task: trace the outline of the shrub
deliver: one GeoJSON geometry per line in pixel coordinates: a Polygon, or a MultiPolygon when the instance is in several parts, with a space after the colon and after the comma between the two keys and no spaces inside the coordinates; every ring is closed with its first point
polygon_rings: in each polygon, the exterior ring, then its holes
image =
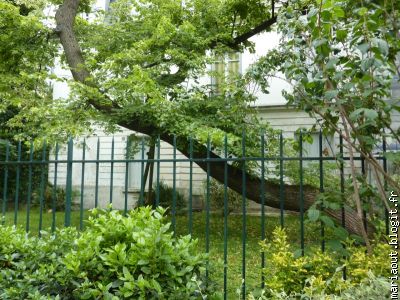
{"type": "MultiPolygon", "coordinates": [[[[210,203],[212,209],[216,210],[220,210],[224,208],[224,185],[213,179],[210,179],[210,195],[209,199],[210,203]]],[[[228,209],[228,213],[240,209],[242,205],[242,195],[229,188],[227,188],[228,209]]],[[[206,183],[204,183],[205,190],[204,195],[206,200],[206,183]]]]}
{"type": "MultiPolygon", "coordinates": [[[[47,210],[53,210],[53,204],[56,211],[65,211],[66,207],[66,191],[64,187],[58,187],[54,188],[53,184],[48,183],[44,189],[43,194],[43,208],[47,210]]],[[[40,206],[40,201],[41,193],[40,188],[32,192],[31,205],[36,207],[40,206]]],[[[72,209],[76,209],[79,208],[80,204],[74,201],[80,196],[80,191],[73,189],[71,193],[72,209]]]]}
{"type": "Polygon", "coordinates": [[[42,232],[42,238],[32,237],[27,236],[23,230],[10,227],[4,227],[0,226],[0,299],[39,299],[38,295],[51,297],[56,295],[65,296],[69,294],[68,288],[63,285],[63,277],[67,277],[65,273],[65,267],[61,260],[64,254],[70,251],[74,241],[78,236],[77,232],[72,228],[67,228],[57,231],[56,235],[52,236],[45,232],[42,232]]]}
{"type": "Polygon", "coordinates": [[[360,246],[356,246],[349,242],[346,248],[349,254],[347,258],[343,261],[337,253],[317,250],[313,251],[309,255],[302,257],[296,257],[290,250],[290,246],[287,240],[287,236],[284,229],[276,228],[273,233],[273,237],[270,243],[261,242],[262,251],[272,255],[268,260],[264,270],[265,284],[268,292],[277,293],[284,292],[290,294],[295,293],[299,293],[307,289],[307,285],[313,277],[313,289],[320,293],[325,292],[331,294],[337,294],[344,290],[360,283],[368,278],[370,270],[375,275],[389,277],[388,255],[390,251],[389,245],[381,243],[376,244],[371,255],[367,256],[365,247],[360,246]],[[345,265],[346,267],[347,281],[342,280],[342,270],[345,265]]]}
{"type": "Polygon", "coordinates": [[[151,210],[148,206],[129,212],[127,218],[117,211],[94,210],[88,221],[86,231],[79,233],[71,228],[58,230],[54,236],[44,234],[42,239],[26,236],[24,232],[10,227],[0,227],[0,299],[27,299],[58,296],[62,299],[91,299],[100,298],[111,299],[112,297],[138,299],[186,299],[197,298],[206,288],[199,283],[205,266],[206,258],[204,254],[198,253],[196,245],[198,241],[186,236],[175,239],[169,229],[170,224],[165,223],[164,209],[151,210]]]}
{"type": "Polygon", "coordinates": [[[316,281],[316,277],[311,277],[306,281],[307,285],[301,292],[288,294],[284,291],[278,292],[274,291],[271,295],[267,297],[265,291],[259,296],[249,295],[248,300],[264,300],[268,299],[279,300],[284,300],[305,299],[309,300],[313,299],[330,300],[354,300],[365,299],[384,300],[390,298],[390,283],[388,278],[382,277],[376,277],[372,272],[368,272],[368,277],[357,284],[341,291],[339,295],[331,294],[327,294],[323,291],[319,291],[319,287],[314,288],[314,284],[316,281]]]}
{"type": "MultiPolygon", "coordinates": [[[[159,191],[159,205],[163,207],[169,207],[169,211],[171,212],[172,211],[173,201],[173,188],[169,186],[165,183],[164,182],[160,182],[159,191]]],[[[187,202],[183,194],[176,190],[175,192],[176,198],[176,212],[180,212],[186,208],[187,204],[187,202]]]]}

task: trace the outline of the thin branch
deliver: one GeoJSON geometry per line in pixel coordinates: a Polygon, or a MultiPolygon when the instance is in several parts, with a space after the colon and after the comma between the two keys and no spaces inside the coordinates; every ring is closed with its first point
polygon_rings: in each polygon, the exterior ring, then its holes
{"type": "MultiPolygon", "coordinates": [[[[357,212],[358,215],[361,220],[363,219],[363,213],[362,209],[360,196],[359,191],[359,189],[356,177],[357,177],[355,169],[355,165],[353,149],[351,146],[348,148],[349,152],[351,171],[352,182],[354,190],[353,196],[355,201],[357,212]]],[[[372,252],[371,244],[370,244],[368,236],[365,228],[363,223],[362,221],[359,225],[361,233],[366,244],[367,250],[370,255],[372,252]]],[[[350,137],[350,133],[349,128],[348,128],[346,119],[344,116],[344,111],[343,106],[339,105],[340,114],[341,116],[345,134],[348,138],[350,137]]]]}

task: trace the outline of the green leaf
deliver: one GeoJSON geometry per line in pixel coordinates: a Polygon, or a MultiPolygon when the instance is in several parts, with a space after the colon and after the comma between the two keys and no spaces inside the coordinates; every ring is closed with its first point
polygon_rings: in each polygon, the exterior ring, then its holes
{"type": "Polygon", "coordinates": [[[339,203],[333,202],[327,202],[329,203],[324,203],[324,205],[328,208],[332,209],[333,210],[337,210],[341,208],[341,205],[339,203]]]}
{"type": "Polygon", "coordinates": [[[364,114],[366,118],[366,119],[371,120],[376,120],[374,119],[378,118],[378,114],[375,110],[371,109],[364,109],[364,114]]]}
{"type": "Polygon", "coordinates": [[[141,259],[136,263],[139,265],[147,265],[149,263],[148,260],[141,259]]]}
{"type": "Polygon", "coordinates": [[[375,59],[373,58],[366,58],[361,61],[361,68],[364,72],[366,71],[373,66],[375,59]]]}
{"type": "Polygon", "coordinates": [[[343,247],[342,243],[338,240],[328,240],[330,241],[326,241],[328,242],[326,243],[328,247],[334,251],[338,251],[339,252],[343,251],[344,248],[343,247]]]}
{"type": "Polygon", "coordinates": [[[343,9],[341,7],[337,6],[336,5],[333,9],[333,15],[338,18],[342,18],[345,17],[345,13],[343,9]]]}
{"type": "Polygon", "coordinates": [[[309,220],[313,222],[317,221],[320,215],[320,211],[314,208],[310,208],[307,212],[309,220]]]}
{"type": "Polygon", "coordinates": [[[347,230],[342,227],[335,227],[334,229],[334,233],[339,239],[344,240],[349,236],[349,232],[348,234],[347,230]]]}
{"type": "Polygon", "coordinates": [[[330,59],[326,65],[326,69],[328,70],[332,69],[336,69],[335,68],[339,60],[338,58],[334,58],[330,59]]]}
{"type": "Polygon", "coordinates": [[[364,16],[367,12],[368,14],[368,8],[367,7],[363,7],[359,9],[358,13],[360,16],[364,16]]]}
{"type": "Polygon", "coordinates": [[[340,29],[336,31],[336,36],[337,40],[341,42],[345,40],[348,34],[347,30],[344,30],[340,29]]]}
{"type": "Polygon", "coordinates": [[[145,266],[140,268],[143,273],[147,274],[151,274],[151,269],[149,267],[145,266]]]}
{"type": "Polygon", "coordinates": [[[133,281],[134,279],[132,275],[126,267],[124,265],[123,269],[123,273],[125,278],[123,278],[127,281],[133,281]]]}
{"type": "Polygon", "coordinates": [[[321,216],[320,218],[323,223],[328,227],[334,227],[334,223],[332,219],[330,217],[326,216],[321,216]]]}
{"type": "Polygon", "coordinates": [[[337,96],[339,92],[339,91],[335,89],[333,90],[329,90],[325,92],[325,98],[329,100],[334,98],[337,97],[337,96]]]}
{"type": "Polygon", "coordinates": [[[377,38],[373,38],[372,41],[375,45],[376,44],[380,52],[385,56],[387,56],[389,53],[389,48],[388,44],[385,40],[377,38]]]}
{"type": "Polygon", "coordinates": [[[364,43],[357,46],[357,47],[361,52],[362,54],[366,54],[370,47],[371,46],[367,43],[364,43]]]}

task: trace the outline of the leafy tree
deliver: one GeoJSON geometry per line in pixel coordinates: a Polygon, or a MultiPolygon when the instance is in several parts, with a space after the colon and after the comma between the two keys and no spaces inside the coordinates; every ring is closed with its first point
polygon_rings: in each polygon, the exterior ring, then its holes
{"type": "MultiPolygon", "coordinates": [[[[264,77],[274,75],[276,71],[283,72],[287,81],[293,85],[293,93],[286,93],[288,102],[308,112],[311,116],[321,119],[320,125],[326,133],[335,133],[343,138],[350,160],[352,187],[352,196],[358,216],[362,219],[363,207],[361,196],[364,190],[374,191],[365,178],[357,174],[355,159],[358,152],[365,159],[374,176],[377,188],[376,197],[379,201],[380,206],[385,205],[386,209],[390,209],[385,190],[384,179],[394,188],[399,191],[399,185],[383,168],[372,152],[380,148],[384,139],[399,141],[399,129],[393,128],[392,119],[393,112],[399,112],[399,99],[392,99],[391,90],[393,79],[400,71],[399,55],[400,51],[399,10],[400,3],[396,1],[320,1],[309,5],[305,12],[297,1],[290,1],[278,21],[278,30],[283,34],[279,47],[266,55],[253,70],[258,80],[266,89],[264,77]]],[[[360,231],[368,245],[367,234],[362,223],[359,223],[360,231]]],[[[399,160],[398,154],[391,153],[388,159],[399,160]]]]}
{"type": "MultiPolygon", "coordinates": [[[[207,54],[211,51],[217,55],[229,51],[239,51],[253,46],[249,38],[272,27],[279,19],[278,27],[288,41],[293,33],[289,30],[301,32],[294,16],[307,19],[307,12],[317,10],[314,16],[322,15],[321,2],[305,1],[293,3],[274,1],[250,0],[203,1],[151,0],[144,1],[120,0],[112,3],[109,12],[98,13],[96,18],[84,19],[80,12],[90,12],[89,1],[69,0],[53,4],[56,10],[55,21],[44,14],[45,1],[21,2],[31,10],[27,15],[21,14],[18,6],[11,2],[0,0],[0,25],[3,29],[0,34],[1,74],[6,74],[0,80],[0,98],[5,99],[4,106],[13,104],[20,107],[22,112],[9,121],[9,126],[31,128],[43,138],[54,140],[80,134],[94,123],[101,123],[111,130],[118,125],[152,136],[160,135],[161,139],[172,144],[176,134],[178,150],[189,156],[189,138],[193,143],[193,157],[206,157],[207,138],[211,141],[213,158],[223,156],[223,146],[226,134],[230,156],[241,156],[242,132],[246,130],[247,155],[259,155],[261,132],[268,142],[265,150],[268,155],[278,154],[278,134],[268,126],[260,123],[250,105],[255,99],[247,90],[248,82],[254,78],[246,76],[224,85],[221,94],[212,94],[209,86],[186,87],[187,78],[197,79],[205,74],[205,66],[209,60],[207,54]],[[50,69],[55,59],[62,61],[71,71],[74,81],[69,82],[72,92],[68,100],[52,101],[48,89],[48,78],[52,77],[50,69]],[[287,32],[283,30],[286,19],[290,21],[287,32]]],[[[297,52],[296,43],[307,51],[309,46],[300,35],[283,50],[288,56],[283,56],[273,64],[265,58],[258,65],[258,80],[272,69],[285,66],[283,59],[287,59],[287,67],[295,71],[286,73],[288,79],[300,83],[306,76],[294,78],[299,73],[302,51],[297,52]],[[289,54],[291,44],[294,52],[289,54]]],[[[248,164],[246,185],[249,199],[260,202],[260,178],[256,175],[256,165],[248,164]]],[[[228,165],[228,186],[239,193],[242,189],[242,164],[228,165]]],[[[266,204],[279,208],[279,184],[272,180],[265,180],[266,204]]],[[[285,185],[285,207],[290,210],[299,210],[298,185],[285,185]]],[[[332,17],[332,23],[339,19],[350,32],[353,22],[360,20],[354,12],[363,7],[369,12],[372,4],[357,3],[349,9],[348,24],[343,17],[332,17]]],[[[349,231],[360,233],[360,215],[350,210],[347,214],[349,231]]],[[[222,183],[224,177],[224,162],[211,164],[210,175],[222,183]]],[[[318,192],[313,186],[305,185],[305,209],[313,204],[318,192]]],[[[386,44],[391,57],[398,52],[392,45],[397,40],[393,39],[386,44]]],[[[324,212],[337,220],[341,219],[340,212],[328,209],[324,212]]],[[[336,25],[323,25],[327,32],[336,31],[336,25]]],[[[297,103],[298,89],[294,89],[291,103],[297,103]]],[[[32,134],[32,130],[25,130],[18,137],[23,138],[32,134]]],[[[354,116],[360,121],[364,115],[364,110],[354,116]]],[[[199,161],[198,166],[206,170],[207,164],[199,161]]],[[[317,34],[320,28],[315,26],[311,32],[317,34]]],[[[388,12],[398,13],[396,6],[388,12]]],[[[317,48],[324,48],[321,43],[317,48]]]]}

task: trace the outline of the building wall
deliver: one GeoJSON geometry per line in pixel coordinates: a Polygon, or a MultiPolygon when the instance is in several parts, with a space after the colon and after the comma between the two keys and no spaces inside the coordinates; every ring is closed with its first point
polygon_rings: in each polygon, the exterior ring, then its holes
{"type": "MultiPolygon", "coordinates": [[[[99,160],[107,161],[98,165],[98,205],[105,208],[110,202],[111,171],[112,147],[112,141],[114,136],[114,160],[126,160],[126,149],[128,136],[134,133],[125,129],[113,136],[106,135],[101,129],[97,129],[96,136],[85,137],[86,146],[85,153],[85,162],[84,167],[81,162],[83,155],[83,138],[74,141],[73,154],[74,161],[79,161],[73,163],[73,168],[72,183],[75,197],[74,201],[79,203],[82,190],[84,196],[84,208],[93,208],[95,205],[96,183],[96,176],[97,164],[90,160],[97,160],[97,146],[98,138],[100,142],[99,160]],[[84,171],[84,188],[82,189],[82,177],[84,171]]],[[[134,207],[139,197],[141,181],[137,176],[141,178],[142,164],[139,162],[135,163],[136,168],[132,169],[132,162],[128,167],[127,172],[125,162],[114,162],[113,167],[112,195],[113,199],[113,207],[120,209],[124,208],[125,204],[125,181],[126,173],[128,173],[127,189],[128,193],[127,202],[128,209],[134,207]],[[132,186],[132,182],[137,183],[132,186]]],[[[190,169],[189,162],[176,162],[176,189],[187,196],[189,192],[190,180],[190,169]]],[[[204,183],[206,176],[204,172],[193,163],[193,175],[192,185],[193,199],[197,199],[204,194],[204,183]]],[[[173,187],[173,162],[160,162],[160,180],[173,187]]],[[[57,186],[66,186],[67,168],[66,163],[57,163],[57,186]]],[[[161,141],[160,146],[160,159],[173,159],[173,146],[167,143],[161,141]]],[[[49,167],[49,175],[48,179],[51,184],[54,184],[56,164],[52,163],[49,167]]],[[[59,161],[67,160],[67,147],[63,146],[59,148],[58,157],[59,161]]],[[[153,172],[153,188],[155,188],[157,180],[157,164],[155,162],[153,172]]],[[[55,148],[50,154],[50,160],[55,160],[55,148]]],[[[178,150],[176,154],[177,159],[185,158],[178,150]]],[[[141,158],[141,152],[135,159],[141,158]]],[[[146,186],[146,191],[148,188],[148,180],[146,186]]],[[[142,169],[145,170],[145,162],[142,169]]],[[[145,160],[147,157],[147,153],[145,153],[145,160]]]]}

